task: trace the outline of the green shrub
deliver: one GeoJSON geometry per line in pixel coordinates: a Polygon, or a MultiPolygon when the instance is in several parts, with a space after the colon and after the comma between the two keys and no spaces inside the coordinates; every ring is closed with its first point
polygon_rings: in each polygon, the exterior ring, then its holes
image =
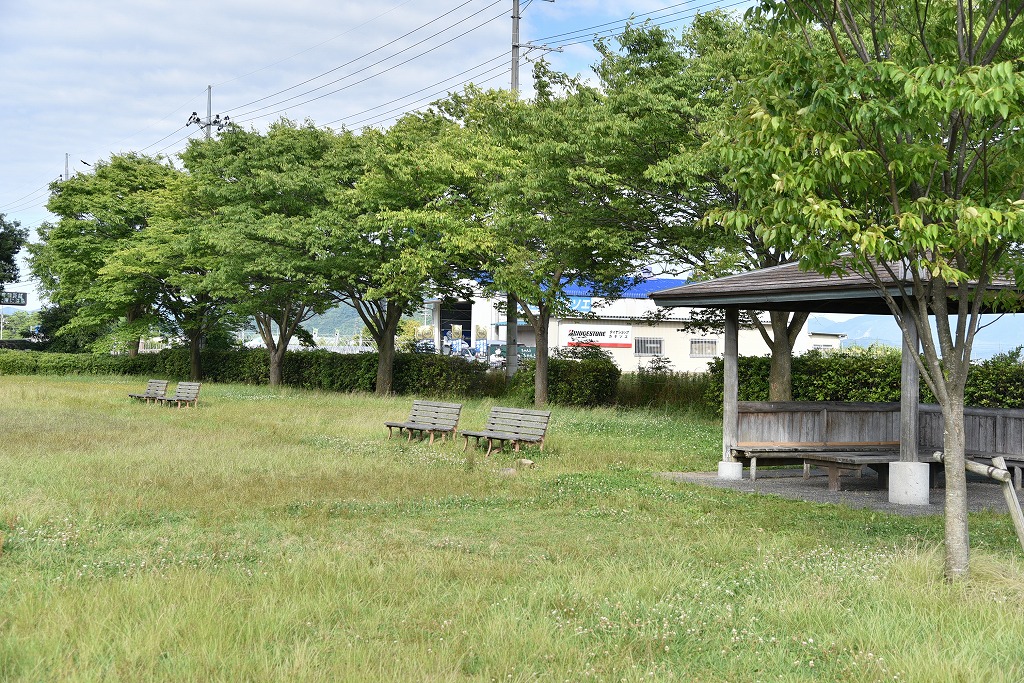
{"type": "Polygon", "coordinates": [[[1024,408],[1024,360],[1022,360],[1022,347],[1018,347],[1013,351],[996,355],[972,366],[965,391],[966,405],[982,407],[1024,408]]]}
{"type": "Polygon", "coordinates": [[[0,349],[0,375],[28,375],[37,374],[38,365],[37,360],[40,354],[36,352],[11,350],[7,349],[0,349]]]}
{"type": "MultiPolygon", "coordinates": [[[[598,406],[614,404],[621,372],[609,355],[597,347],[585,346],[559,350],[549,358],[548,373],[548,396],[551,403],[576,406],[598,406]]],[[[509,387],[508,396],[520,403],[526,404],[534,402],[535,370],[535,360],[522,362],[509,387]]]]}

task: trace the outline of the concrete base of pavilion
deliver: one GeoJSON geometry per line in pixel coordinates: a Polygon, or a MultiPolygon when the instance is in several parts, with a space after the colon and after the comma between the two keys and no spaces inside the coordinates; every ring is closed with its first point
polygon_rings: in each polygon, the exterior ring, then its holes
{"type": "Polygon", "coordinates": [[[741,480],[743,477],[743,462],[723,461],[718,462],[718,477],[723,480],[732,481],[741,480]]]}
{"type": "Polygon", "coordinates": [[[889,465],[888,488],[889,502],[894,504],[911,505],[929,505],[929,480],[930,464],[920,462],[894,462],[889,465]]]}

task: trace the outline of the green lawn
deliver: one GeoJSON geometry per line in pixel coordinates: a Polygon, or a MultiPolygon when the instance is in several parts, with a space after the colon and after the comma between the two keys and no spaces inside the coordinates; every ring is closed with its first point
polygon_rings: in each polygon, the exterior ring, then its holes
{"type": "MultiPolygon", "coordinates": [[[[124,395],[145,385],[139,378],[49,378],[0,376],[0,534],[0,681],[380,681],[1023,681],[1024,564],[1007,515],[972,515],[973,570],[971,580],[954,586],[942,581],[941,519],[900,517],[671,483],[650,475],[665,470],[712,470],[719,454],[721,433],[718,423],[664,413],[554,408],[547,449],[527,453],[539,467],[506,476],[512,456],[478,457],[470,470],[460,445],[388,442],[383,420],[404,418],[412,400],[204,384],[198,410],[173,410],[136,403],[124,395]]],[[[481,427],[492,403],[473,401],[464,408],[462,426],[481,427]]]]}

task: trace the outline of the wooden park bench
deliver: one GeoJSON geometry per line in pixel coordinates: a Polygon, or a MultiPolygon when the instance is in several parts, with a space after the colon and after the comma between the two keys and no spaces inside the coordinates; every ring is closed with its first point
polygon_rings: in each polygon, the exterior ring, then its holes
{"type": "Polygon", "coordinates": [[[899,441],[857,442],[848,441],[840,442],[741,442],[731,448],[732,458],[749,466],[751,481],[756,480],[757,465],[759,460],[774,465],[805,464],[805,474],[809,471],[807,459],[817,456],[821,459],[826,459],[831,455],[842,456],[864,454],[882,455],[893,460],[899,460],[899,441]]]}
{"type": "Polygon", "coordinates": [[[176,404],[179,410],[183,403],[186,406],[197,406],[201,383],[197,382],[180,382],[177,386],[173,395],[160,397],[154,400],[160,403],[166,405],[176,404]]]}
{"type": "Polygon", "coordinates": [[[434,441],[435,434],[440,434],[443,441],[450,434],[453,439],[459,420],[462,406],[459,404],[414,400],[408,421],[402,422],[386,422],[385,426],[389,429],[389,440],[397,428],[399,436],[405,430],[408,435],[407,441],[411,441],[414,434],[424,435],[429,433],[431,445],[434,441]]]}
{"type": "MultiPolygon", "coordinates": [[[[828,491],[840,491],[840,476],[845,473],[859,477],[865,467],[876,471],[879,490],[887,488],[889,465],[900,460],[899,442],[849,442],[828,444],[803,442],[799,443],[765,445],[739,444],[733,450],[734,457],[738,460],[749,463],[751,480],[756,480],[756,469],[758,458],[773,465],[803,464],[803,479],[809,479],[811,467],[819,467],[826,471],[828,478],[828,491]]],[[[919,461],[929,463],[931,467],[931,479],[934,485],[939,469],[938,462],[932,455],[921,455],[919,461]]]]}
{"type": "Polygon", "coordinates": [[[141,393],[129,393],[128,396],[139,400],[144,400],[148,403],[165,396],[168,383],[168,380],[160,380],[150,379],[147,383],[145,390],[141,393]]]}
{"type": "Polygon", "coordinates": [[[488,448],[486,456],[490,456],[496,441],[499,445],[499,451],[507,442],[512,444],[517,453],[520,449],[520,444],[538,444],[542,451],[551,412],[503,407],[494,407],[491,411],[484,429],[480,431],[461,431],[466,440],[466,444],[464,450],[468,450],[470,437],[476,438],[475,447],[479,447],[481,439],[487,439],[488,448]]]}

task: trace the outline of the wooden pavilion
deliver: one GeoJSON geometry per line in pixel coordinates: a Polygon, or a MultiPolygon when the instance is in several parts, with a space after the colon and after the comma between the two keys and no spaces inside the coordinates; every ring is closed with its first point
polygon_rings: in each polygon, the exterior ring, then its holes
{"type": "MultiPolygon", "coordinates": [[[[919,370],[912,354],[920,353],[920,342],[912,326],[909,343],[904,337],[902,353],[901,403],[897,404],[821,402],[739,402],[738,397],[738,332],[739,310],[868,314],[892,314],[876,284],[864,275],[851,271],[842,276],[829,277],[788,264],[656,292],[650,296],[662,307],[722,308],[725,312],[723,443],[719,477],[741,479],[743,464],[750,465],[752,479],[759,459],[773,464],[794,463],[822,466],[828,470],[830,487],[838,488],[840,473],[870,467],[878,471],[880,485],[888,484],[890,502],[927,505],[932,454],[943,449],[943,417],[937,406],[919,404],[919,370]]],[[[987,460],[1002,455],[1014,469],[1018,489],[1024,464],[1024,410],[966,408],[964,415],[968,457],[987,460]]],[[[900,301],[900,283],[887,275],[881,280],[896,301],[900,301]]],[[[991,286],[993,293],[1014,288],[1013,282],[1001,281],[991,286]]]]}

